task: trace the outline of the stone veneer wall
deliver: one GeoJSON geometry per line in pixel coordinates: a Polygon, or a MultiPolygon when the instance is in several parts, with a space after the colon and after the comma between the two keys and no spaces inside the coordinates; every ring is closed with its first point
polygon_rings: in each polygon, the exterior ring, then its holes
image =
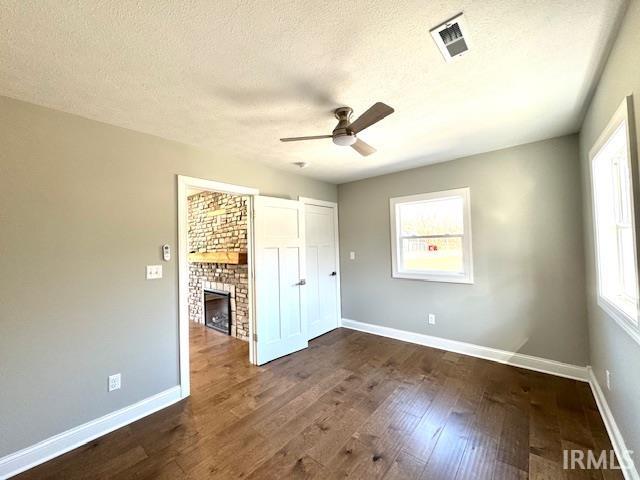
{"type": "MultiPolygon", "coordinates": [[[[240,251],[247,252],[247,220],[248,210],[246,197],[214,192],[204,192],[188,197],[188,230],[189,252],[240,251]]],[[[200,263],[191,263],[189,267],[189,317],[192,322],[203,323],[204,312],[203,297],[204,286],[231,292],[232,301],[231,324],[231,335],[244,340],[248,340],[249,331],[248,322],[248,265],[200,263]]]]}

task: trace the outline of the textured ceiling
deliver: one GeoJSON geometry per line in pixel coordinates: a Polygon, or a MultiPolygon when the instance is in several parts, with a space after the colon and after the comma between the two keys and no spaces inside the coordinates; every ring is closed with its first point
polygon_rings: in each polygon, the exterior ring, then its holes
{"type": "Polygon", "coordinates": [[[625,0],[465,0],[248,1],[114,0],[110,1],[0,0],[0,94],[209,149],[216,157],[257,160],[283,169],[297,170],[291,162],[306,161],[311,165],[299,173],[337,183],[574,132],[625,0]],[[393,106],[397,112],[359,135],[379,151],[364,159],[349,148],[334,146],[330,140],[283,144],[279,137],[330,133],[336,122],[330,111],[340,105],[350,105],[357,116],[377,100],[393,106]],[[468,55],[453,63],[445,63],[428,30],[461,11],[465,13],[473,45],[468,55]]]}

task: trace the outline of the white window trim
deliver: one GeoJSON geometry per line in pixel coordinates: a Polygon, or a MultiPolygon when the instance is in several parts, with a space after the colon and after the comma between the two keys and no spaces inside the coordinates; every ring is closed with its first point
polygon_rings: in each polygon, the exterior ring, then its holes
{"type": "Polygon", "coordinates": [[[635,134],[635,127],[631,111],[633,98],[630,94],[622,102],[603,131],[598,138],[589,152],[589,172],[591,179],[592,214],[595,257],[596,287],[597,305],[633,338],[640,345],[640,327],[638,322],[632,318],[623,310],[603,296],[601,291],[599,267],[600,263],[600,251],[598,239],[597,218],[595,200],[595,180],[593,175],[594,167],[593,162],[598,153],[621,124],[626,121],[627,129],[627,152],[629,157],[632,195],[631,212],[632,229],[634,233],[634,250],[636,271],[637,275],[639,270],[638,261],[638,243],[637,216],[640,212],[640,208],[638,204],[640,200],[640,183],[638,179],[638,167],[637,148],[635,134]]]}
{"type": "Polygon", "coordinates": [[[392,264],[392,277],[397,278],[436,282],[474,284],[473,269],[472,236],[470,205],[470,191],[468,187],[456,189],[390,198],[390,220],[392,264]],[[463,219],[465,231],[463,237],[463,258],[464,274],[459,274],[432,272],[418,273],[398,271],[399,249],[398,240],[399,220],[396,215],[396,205],[404,203],[419,202],[428,200],[445,198],[449,196],[463,198],[463,219]]]}

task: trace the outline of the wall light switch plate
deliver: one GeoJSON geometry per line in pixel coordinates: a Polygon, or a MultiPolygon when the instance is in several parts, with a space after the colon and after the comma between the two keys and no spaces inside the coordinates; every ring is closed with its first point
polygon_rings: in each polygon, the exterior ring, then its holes
{"type": "Polygon", "coordinates": [[[147,265],[146,268],[146,278],[147,280],[152,279],[161,279],[162,277],[162,265],[147,265]]]}
{"type": "Polygon", "coordinates": [[[607,370],[605,371],[606,375],[606,385],[608,390],[611,390],[611,374],[609,370],[607,370]]]}
{"type": "Polygon", "coordinates": [[[429,314],[428,317],[428,323],[431,325],[435,325],[436,321],[435,316],[435,314],[429,314]]]}
{"type": "Polygon", "coordinates": [[[121,375],[119,372],[118,374],[110,375],[108,378],[108,390],[109,392],[120,389],[121,387],[121,375]]]}
{"type": "Polygon", "coordinates": [[[355,260],[355,252],[353,251],[351,251],[349,255],[350,260],[355,260]]]}

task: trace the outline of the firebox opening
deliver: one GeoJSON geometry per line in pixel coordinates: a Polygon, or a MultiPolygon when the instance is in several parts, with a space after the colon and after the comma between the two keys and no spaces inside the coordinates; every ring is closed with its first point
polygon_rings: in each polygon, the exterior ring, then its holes
{"type": "Polygon", "coordinates": [[[204,290],[204,303],[205,325],[208,327],[224,333],[231,336],[231,296],[229,292],[217,290],[204,290]]]}

